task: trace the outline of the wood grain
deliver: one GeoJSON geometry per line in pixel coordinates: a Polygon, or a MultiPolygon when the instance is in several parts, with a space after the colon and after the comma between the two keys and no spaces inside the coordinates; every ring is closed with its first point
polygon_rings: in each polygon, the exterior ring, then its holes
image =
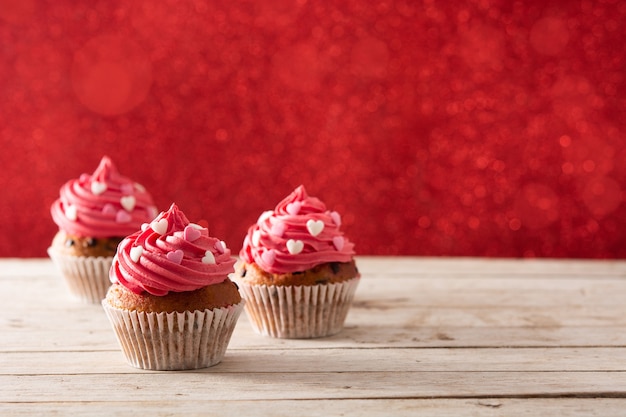
{"type": "Polygon", "coordinates": [[[315,340],[277,340],[255,335],[244,315],[237,325],[224,360],[215,367],[187,372],[158,372],[137,370],[126,364],[101,307],[77,303],[67,295],[63,283],[47,259],[0,259],[0,390],[0,416],[39,415],[206,415],[206,410],[219,410],[220,415],[294,416],[294,410],[303,415],[492,415],[622,416],[626,406],[626,261],[523,260],[455,258],[363,258],[356,259],[363,277],[344,329],[339,335],[315,340]]]}

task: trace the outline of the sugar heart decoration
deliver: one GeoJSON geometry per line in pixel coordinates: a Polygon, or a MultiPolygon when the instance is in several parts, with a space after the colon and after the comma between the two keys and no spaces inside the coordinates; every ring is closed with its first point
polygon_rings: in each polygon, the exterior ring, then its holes
{"type": "Polygon", "coordinates": [[[91,184],[91,192],[95,195],[99,195],[103,193],[107,190],[107,184],[102,182],[97,181],[93,181],[91,184]]]}
{"type": "Polygon", "coordinates": [[[150,225],[151,229],[155,232],[161,235],[165,234],[167,231],[169,225],[167,219],[163,218],[162,219],[153,221],[150,225]]]}
{"type": "Polygon", "coordinates": [[[193,227],[194,229],[201,230],[205,228],[200,225],[195,223],[189,223],[189,226],[193,227]]]}
{"type": "Polygon", "coordinates": [[[124,196],[120,199],[120,203],[125,210],[129,211],[129,212],[133,210],[136,204],[136,198],[131,195],[127,195],[129,196],[124,196]]]}
{"type": "Polygon", "coordinates": [[[133,194],[134,190],[134,188],[133,184],[129,183],[125,183],[120,186],[121,193],[122,192],[124,195],[128,195],[133,194]]]}
{"type": "Polygon", "coordinates": [[[282,222],[279,221],[272,225],[272,226],[270,231],[272,235],[274,235],[278,237],[282,237],[285,231],[286,225],[282,222]]]}
{"type": "Polygon", "coordinates": [[[185,227],[185,228],[183,233],[184,239],[190,242],[192,242],[196,240],[201,236],[201,232],[190,224],[185,227]]]}
{"type": "Polygon", "coordinates": [[[108,215],[114,215],[118,212],[117,211],[113,205],[109,203],[108,203],[104,205],[102,209],[102,213],[108,215]]]}
{"type": "Polygon", "coordinates": [[[337,227],[341,226],[341,217],[339,213],[335,211],[334,211],[330,213],[330,216],[337,227]]]}
{"type": "Polygon", "coordinates": [[[297,201],[294,201],[294,202],[287,204],[286,209],[287,212],[292,215],[296,215],[298,214],[300,210],[302,205],[301,202],[297,201]]]}
{"type": "Polygon", "coordinates": [[[179,264],[181,263],[184,255],[184,253],[182,250],[178,249],[178,250],[168,252],[166,255],[167,259],[174,263],[179,264]]]}
{"type": "Polygon", "coordinates": [[[145,192],[146,190],[144,186],[141,184],[136,182],[135,181],[134,186],[137,190],[141,192],[145,192]]]}
{"type": "Polygon", "coordinates": [[[264,211],[259,217],[257,221],[257,224],[261,224],[266,220],[273,215],[273,211],[271,210],[267,210],[269,211],[264,211]]]}
{"type": "Polygon", "coordinates": [[[290,254],[295,255],[299,254],[303,250],[304,246],[304,244],[301,240],[297,240],[289,239],[286,243],[287,248],[290,254]]]}
{"type": "Polygon", "coordinates": [[[209,264],[215,264],[215,258],[212,252],[208,250],[205,252],[205,256],[202,259],[202,263],[209,264]]]}
{"type": "Polygon", "coordinates": [[[262,252],[261,255],[263,262],[269,265],[273,265],[275,263],[276,257],[276,252],[274,249],[270,249],[270,250],[262,252]]]}
{"type": "Polygon", "coordinates": [[[132,220],[132,216],[127,212],[123,210],[119,210],[116,214],[116,219],[115,219],[117,223],[127,223],[131,221],[132,220]]]}
{"type": "Polygon", "coordinates": [[[135,246],[130,249],[130,257],[133,262],[137,263],[139,260],[143,252],[143,247],[141,246],[135,246]]]}
{"type": "Polygon", "coordinates": [[[252,242],[253,246],[258,246],[260,242],[260,239],[261,235],[260,230],[255,230],[252,235],[252,242]]]}
{"type": "Polygon", "coordinates": [[[225,253],[226,249],[226,245],[224,241],[217,241],[214,246],[215,246],[216,250],[222,254],[225,253]]]}
{"type": "Polygon", "coordinates": [[[345,242],[343,237],[341,236],[336,236],[334,237],[333,238],[333,244],[335,247],[337,251],[341,251],[343,249],[344,245],[345,242]]]}
{"type": "Polygon", "coordinates": [[[65,209],[65,215],[68,219],[72,221],[76,221],[78,216],[77,215],[77,210],[76,206],[72,205],[68,205],[65,209]]]}
{"type": "Polygon", "coordinates": [[[141,226],[141,231],[143,231],[147,230],[150,226],[148,223],[143,223],[141,226]]]}
{"type": "Polygon", "coordinates": [[[317,236],[323,231],[324,227],[324,221],[320,220],[309,219],[306,224],[307,228],[307,229],[312,236],[317,236]]]}

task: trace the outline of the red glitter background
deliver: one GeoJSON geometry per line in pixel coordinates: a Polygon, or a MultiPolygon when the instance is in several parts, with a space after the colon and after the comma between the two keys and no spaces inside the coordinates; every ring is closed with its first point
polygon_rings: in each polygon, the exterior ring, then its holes
{"type": "Polygon", "coordinates": [[[181,0],[145,1],[0,0],[0,157],[1,221],[0,256],[43,256],[56,230],[48,209],[63,182],[95,169],[102,155],[109,155],[122,173],[144,184],[162,210],[175,201],[192,221],[207,220],[212,233],[237,251],[247,227],[299,184],[343,214],[345,233],[355,242],[358,254],[618,258],[626,258],[626,135],[626,3],[618,1],[365,1],[243,0],[220,2],[181,0]]]}

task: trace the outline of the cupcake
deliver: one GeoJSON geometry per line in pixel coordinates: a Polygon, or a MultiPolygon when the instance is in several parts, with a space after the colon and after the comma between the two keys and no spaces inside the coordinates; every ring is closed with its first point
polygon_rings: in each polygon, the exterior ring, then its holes
{"type": "Polygon", "coordinates": [[[117,246],[124,237],[139,229],[141,225],[153,219],[158,212],[151,197],[141,185],[120,174],[110,159],[104,156],[93,174],[83,174],[77,179],[68,180],[60,189],[60,196],[51,206],[52,218],[59,228],[48,250],[48,254],[60,270],[64,278],[70,293],[82,301],[98,304],[103,299],[110,284],[108,274],[117,246]]]}
{"type": "Polygon", "coordinates": [[[299,186],[273,210],[262,213],[257,222],[249,228],[240,253],[241,261],[237,263],[235,275],[246,303],[246,313],[255,331],[263,335],[280,338],[311,338],[329,336],[341,331],[360,278],[354,259],[354,245],[340,232],[341,218],[338,212],[327,210],[325,204],[315,197],[308,196],[304,187],[299,186]]]}
{"type": "Polygon", "coordinates": [[[168,211],[160,213],[154,220],[126,238],[120,243],[110,271],[110,279],[112,283],[102,304],[112,325],[122,350],[129,364],[138,368],[154,370],[181,370],[205,368],[219,363],[223,357],[244,303],[234,282],[229,279],[236,261],[224,242],[209,236],[208,229],[190,222],[176,205],[172,204],[168,211]]]}

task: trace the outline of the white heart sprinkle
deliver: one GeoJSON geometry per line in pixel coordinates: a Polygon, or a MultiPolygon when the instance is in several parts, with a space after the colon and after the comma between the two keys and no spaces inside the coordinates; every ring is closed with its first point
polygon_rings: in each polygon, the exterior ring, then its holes
{"type": "Polygon", "coordinates": [[[287,248],[290,254],[295,255],[299,254],[303,250],[304,244],[301,240],[297,240],[289,239],[286,243],[287,248]]]}
{"type": "Polygon", "coordinates": [[[260,230],[255,230],[252,235],[252,243],[255,247],[259,245],[261,235],[260,230]]]}
{"type": "Polygon", "coordinates": [[[189,226],[193,227],[195,229],[200,230],[204,229],[204,227],[198,224],[194,223],[189,223],[189,226]]]}
{"type": "Polygon", "coordinates": [[[137,263],[139,260],[143,252],[143,247],[141,246],[135,246],[137,247],[132,247],[130,250],[130,257],[133,262],[137,263]]]}
{"type": "Polygon", "coordinates": [[[259,217],[257,221],[257,224],[261,225],[263,222],[273,215],[273,211],[271,210],[267,210],[269,211],[264,211],[259,217]]]}
{"type": "Polygon", "coordinates": [[[101,182],[97,181],[93,181],[91,184],[91,190],[94,195],[99,195],[106,191],[107,187],[106,183],[101,182]]]}
{"type": "Polygon", "coordinates": [[[212,252],[208,250],[205,252],[205,256],[202,259],[202,263],[209,264],[215,264],[215,258],[212,252]]]}
{"type": "Polygon", "coordinates": [[[147,230],[150,225],[147,223],[143,223],[141,226],[141,231],[143,231],[147,230]]]}
{"type": "Polygon", "coordinates": [[[120,199],[120,203],[125,210],[129,211],[129,212],[133,210],[136,204],[136,199],[134,196],[130,195],[128,196],[124,196],[120,199]]]}
{"type": "Polygon", "coordinates": [[[137,183],[134,183],[135,188],[139,191],[141,192],[145,192],[146,191],[145,187],[141,184],[137,183]]]}
{"type": "Polygon", "coordinates": [[[167,231],[169,225],[167,219],[163,218],[157,221],[153,221],[150,226],[153,231],[161,235],[165,234],[167,231]]]}
{"type": "Polygon", "coordinates": [[[307,221],[306,225],[309,232],[314,237],[318,235],[323,231],[324,227],[324,222],[321,220],[317,220],[311,219],[307,221]]]}
{"type": "Polygon", "coordinates": [[[68,205],[65,209],[65,215],[68,219],[72,221],[76,221],[77,219],[77,210],[76,206],[72,205],[68,205]]]}

